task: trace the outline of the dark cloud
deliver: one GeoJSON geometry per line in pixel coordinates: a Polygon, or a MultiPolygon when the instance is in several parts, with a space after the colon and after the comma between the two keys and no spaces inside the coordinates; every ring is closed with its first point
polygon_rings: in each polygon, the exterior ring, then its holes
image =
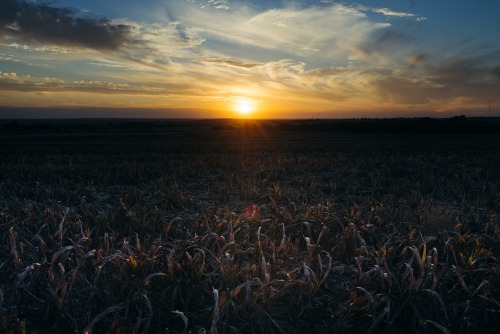
{"type": "Polygon", "coordinates": [[[399,44],[413,41],[414,39],[400,32],[393,30],[387,30],[382,33],[376,38],[376,44],[382,44],[386,45],[399,44]]]}
{"type": "Polygon", "coordinates": [[[420,81],[410,80],[404,77],[390,76],[383,76],[373,82],[373,87],[377,90],[379,95],[383,100],[395,103],[414,104],[424,104],[430,102],[431,100],[439,98],[442,94],[442,90],[432,86],[427,83],[420,81]]]}
{"type": "Polygon", "coordinates": [[[112,24],[108,18],[81,17],[78,12],[68,8],[56,8],[20,0],[0,0],[0,38],[8,35],[28,41],[34,41],[64,46],[70,46],[83,47],[105,51],[114,51],[131,41],[130,37],[132,26],[117,24],[112,24]]]}
{"type": "Polygon", "coordinates": [[[410,69],[413,69],[419,66],[425,62],[429,57],[429,54],[425,52],[421,52],[423,53],[419,53],[409,56],[407,60],[407,64],[410,69]]]}
{"type": "Polygon", "coordinates": [[[444,101],[459,98],[465,98],[473,100],[486,100],[492,96],[497,96],[500,88],[500,66],[490,64],[490,56],[464,57],[455,57],[437,61],[430,59],[428,55],[422,58],[421,53],[414,56],[420,59],[422,70],[414,73],[416,77],[396,75],[382,75],[372,83],[380,95],[388,100],[401,103],[420,104],[436,100],[444,101]]]}
{"type": "Polygon", "coordinates": [[[401,47],[409,45],[417,40],[416,38],[402,32],[391,29],[376,33],[371,39],[367,40],[362,44],[358,46],[361,52],[366,55],[370,55],[377,52],[391,52],[391,50],[396,50],[401,47]]]}
{"type": "Polygon", "coordinates": [[[457,83],[464,84],[481,78],[486,72],[480,67],[482,62],[480,59],[474,58],[454,58],[452,59],[448,59],[435,66],[430,66],[427,71],[427,74],[433,81],[442,85],[452,85],[457,83]]]}
{"type": "Polygon", "coordinates": [[[496,67],[491,70],[491,74],[495,77],[498,84],[500,84],[500,66],[498,66],[496,67]]]}

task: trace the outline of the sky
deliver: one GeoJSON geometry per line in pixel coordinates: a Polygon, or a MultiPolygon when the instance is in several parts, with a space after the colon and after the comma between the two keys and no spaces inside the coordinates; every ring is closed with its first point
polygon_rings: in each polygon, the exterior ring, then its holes
{"type": "Polygon", "coordinates": [[[218,118],[222,117],[299,118],[418,117],[422,116],[445,117],[462,114],[469,116],[500,116],[500,0],[370,0],[348,1],[324,0],[287,1],[185,0],[57,0],[47,1],[25,0],[0,0],[0,118],[33,115],[40,117],[133,117],[218,118]]]}

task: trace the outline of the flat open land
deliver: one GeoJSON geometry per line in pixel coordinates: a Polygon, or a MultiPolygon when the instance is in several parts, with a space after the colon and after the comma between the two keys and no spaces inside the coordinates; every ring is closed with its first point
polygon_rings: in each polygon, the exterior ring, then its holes
{"type": "Polygon", "coordinates": [[[445,121],[337,121],[164,120],[36,121],[0,123],[0,333],[234,333],[500,333],[500,135],[497,124],[458,119],[445,121]]]}

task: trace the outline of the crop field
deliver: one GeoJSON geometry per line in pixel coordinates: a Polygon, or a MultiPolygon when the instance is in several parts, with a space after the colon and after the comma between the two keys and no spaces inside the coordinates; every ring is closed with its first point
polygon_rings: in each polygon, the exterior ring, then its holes
{"type": "Polygon", "coordinates": [[[0,333],[500,333],[500,133],[427,133],[359,131],[329,131],[325,128],[284,121],[204,120],[197,121],[86,121],[5,123],[0,131],[0,333]]]}

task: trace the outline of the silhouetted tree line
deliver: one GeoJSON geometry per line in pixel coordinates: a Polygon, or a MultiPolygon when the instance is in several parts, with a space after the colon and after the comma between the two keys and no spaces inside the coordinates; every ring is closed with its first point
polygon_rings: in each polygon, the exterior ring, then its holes
{"type": "Polygon", "coordinates": [[[7,132],[50,132],[54,131],[59,132],[99,132],[121,130],[142,130],[161,129],[182,126],[182,123],[176,123],[165,120],[84,120],[80,121],[74,120],[56,120],[52,121],[42,120],[26,120],[24,121],[12,120],[10,121],[6,121],[2,124],[0,121],[0,128],[7,132]]]}
{"type": "Polygon", "coordinates": [[[463,115],[441,119],[427,117],[415,118],[371,119],[367,118],[355,119],[338,119],[334,120],[320,119],[296,120],[251,120],[236,123],[229,119],[194,120],[132,119],[112,119],[104,120],[100,119],[78,120],[22,120],[0,121],[0,130],[4,133],[37,132],[66,132],[70,133],[99,132],[159,131],[184,127],[191,127],[195,130],[208,129],[215,131],[232,130],[236,131],[258,129],[262,129],[286,131],[318,131],[344,133],[453,133],[462,134],[469,133],[500,134],[500,117],[492,118],[468,118],[463,115]]]}
{"type": "Polygon", "coordinates": [[[300,120],[281,123],[276,125],[277,129],[292,131],[323,131],[353,133],[493,133],[500,134],[500,119],[480,118],[469,118],[462,115],[444,119],[438,119],[426,117],[420,118],[370,119],[353,119],[331,120],[300,120]]]}

